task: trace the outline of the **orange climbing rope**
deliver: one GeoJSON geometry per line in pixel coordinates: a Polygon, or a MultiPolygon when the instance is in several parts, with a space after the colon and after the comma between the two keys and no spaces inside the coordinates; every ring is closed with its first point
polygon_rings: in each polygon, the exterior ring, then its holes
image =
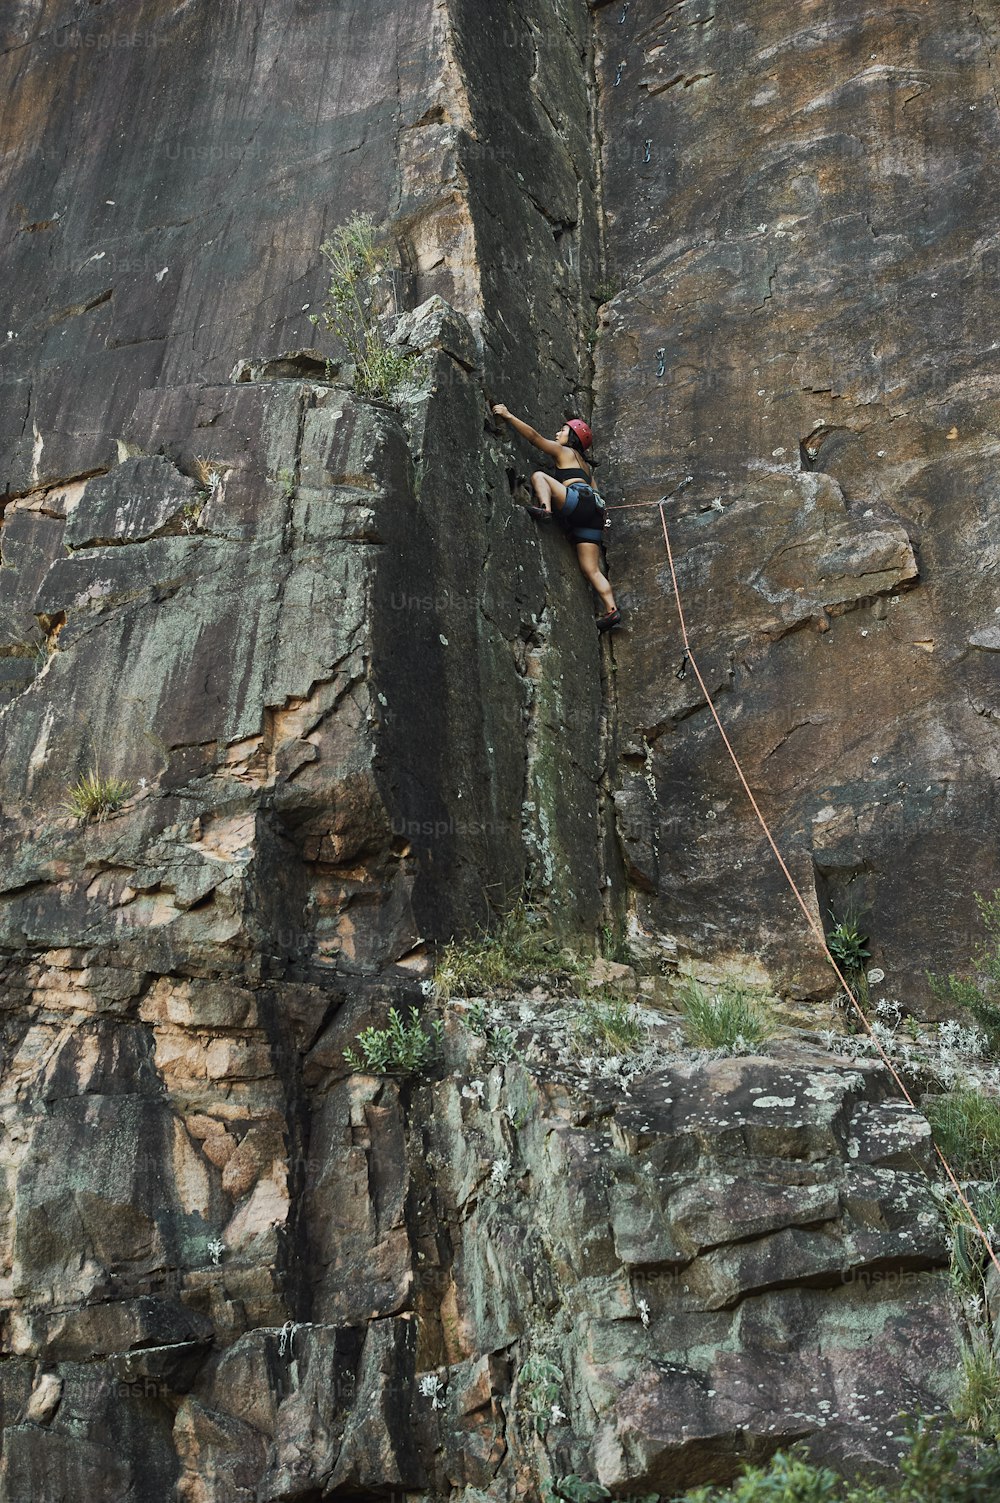
{"type": "MultiPolygon", "coordinates": [[[[810,911],[781,854],[751,789],[720,719],[709,691],[702,677],[690,644],[665,516],[666,497],[655,503],[636,503],[640,505],[658,505],[684,650],[745,792],[770,846],[811,930],[818,941],[846,994],[903,1096],[914,1111],[918,1110],[906,1086],[874,1031],[827,945],[825,934],[810,911]]],[[[946,1174],[980,1237],[995,1268],[1000,1274],[1000,1261],[948,1162],[940,1148],[935,1142],[934,1147],[946,1174]]]]}

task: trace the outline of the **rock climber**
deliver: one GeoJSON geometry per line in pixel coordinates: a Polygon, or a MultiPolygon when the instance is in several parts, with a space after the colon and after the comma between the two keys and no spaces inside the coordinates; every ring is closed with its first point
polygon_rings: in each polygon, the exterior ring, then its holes
{"type": "Polygon", "coordinates": [[[552,473],[537,469],[530,477],[536,504],[526,509],[541,522],[550,522],[554,513],[575,546],[580,569],[605,606],[607,612],[597,620],[598,631],[605,631],[618,625],[621,618],[610,583],[600,566],[605,510],[592,486],[591,462],[585,457],[593,442],[591,428],[580,418],[569,419],[552,440],[545,438],[527,423],[516,417],[502,403],[493,405],[492,412],[507,421],[519,434],[554,461],[552,473]]]}

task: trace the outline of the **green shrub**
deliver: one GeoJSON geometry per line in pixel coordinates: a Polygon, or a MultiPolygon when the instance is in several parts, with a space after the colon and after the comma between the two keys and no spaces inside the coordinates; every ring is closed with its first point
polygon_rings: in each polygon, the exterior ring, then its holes
{"type": "Polygon", "coordinates": [[[374,223],[370,215],[354,214],[320,247],[328,266],[330,278],[321,315],[311,315],[311,322],[337,335],[355,364],[355,389],[361,394],[389,400],[402,382],[416,373],[419,357],[389,345],[380,325],[377,308],[377,295],[384,268],[382,256],[377,246],[374,223]]]}
{"type": "Polygon", "coordinates": [[[430,1034],[426,1033],[420,1024],[418,1011],[415,1007],[410,1009],[410,1023],[405,1023],[394,1007],[389,1013],[389,1028],[382,1030],[370,1027],[360,1033],[356,1041],[362,1052],[360,1057],[350,1048],[344,1050],[344,1059],[352,1070],[376,1074],[410,1074],[420,1070],[430,1063],[440,1051],[443,1029],[441,1021],[432,1022],[430,1034]]]}
{"type": "Polygon", "coordinates": [[[951,1421],[937,1423],[922,1421],[909,1430],[897,1477],[885,1482],[867,1480],[852,1484],[828,1468],[812,1464],[794,1450],[788,1454],[779,1452],[765,1468],[747,1467],[740,1479],[728,1488],[702,1487],[674,1499],[672,1503],[992,1503],[1000,1494],[1000,1456],[994,1448],[974,1446],[967,1436],[951,1421]]]}
{"type": "Polygon", "coordinates": [[[79,820],[100,822],[118,810],[125,802],[131,791],[131,784],[124,780],[113,778],[103,778],[95,767],[83,775],[70,790],[62,805],[71,815],[79,820]]]}
{"type": "Polygon", "coordinates": [[[971,958],[976,975],[970,977],[951,974],[944,980],[929,973],[927,979],[935,995],[956,1006],[968,1010],[985,1033],[988,1046],[992,1054],[1000,1053],[1000,888],[989,899],[978,893],[975,898],[986,937],[971,958]]]}
{"type": "Polygon", "coordinates": [[[560,1413],[557,1403],[564,1377],[562,1370],[551,1360],[541,1355],[531,1354],[522,1365],[517,1374],[521,1402],[531,1416],[537,1433],[543,1437],[556,1414],[560,1413]]]}
{"type": "Polygon", "coordinates": [[[921,1106],[931,1126],[935,1141],[959,1178],[995,1180],[1000,1177],[1000,1100],[982,1095],[971,1088],[926,1097],[921,1106]]]}
{"type": "Polygon", "coordinates": [[[688,980],[680,994],[679,1002],[689,1040],[698,1047],[727,1049],[739,1053],[751,1053],[773,1033],[773,1024],[763,1007],[759,995],[734,983],[726,982],[710,993],[706,987],[694,980],[688,980]]]}
{"type": "Polygon", "coordinates": [[[839,1503],[844,1498],[843,1479],[829,1469],[815,1467],[800,1457],[779,1452],[765,1469],[747,1468],[742,1476],[730,1489],[700,1488],[683,1495],[687,1503],[760,1503],[839,1503]]]}
{"type": "Polygon", "coordinates": [[[524,903],[519,901],[493,931],[469,940],[449,942],[442,951],[434,977],[435,994],[444,1002],[455,996],[472,996],[481,993],[535,982],[542,975],[558,967],[561,956],[553,941],[539,927],[524,903]]]}

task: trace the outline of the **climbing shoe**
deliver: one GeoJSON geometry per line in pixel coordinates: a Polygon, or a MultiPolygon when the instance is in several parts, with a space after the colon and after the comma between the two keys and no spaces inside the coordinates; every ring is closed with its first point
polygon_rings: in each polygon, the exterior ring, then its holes
{"type": "Polygon", "coordinates": [[[541,521],[552,521],[552,513],[544,508],[539,506],[530,505],[525,508],[532,516],[541,521]]]}
{"type": "Polygon", "coordinates": [[[602,616],[597,619],[597,627],[599,632],[603,632],[618,626],[621,620],[621,612],[618,608],[602,616]]]}

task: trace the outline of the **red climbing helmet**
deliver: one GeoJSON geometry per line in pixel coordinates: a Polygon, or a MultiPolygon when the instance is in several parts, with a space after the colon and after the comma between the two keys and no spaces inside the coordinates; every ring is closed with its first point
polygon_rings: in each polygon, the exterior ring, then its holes
{"type": "Polygon", "coordinates": [[[568,419],[566,426],[576,434],[584,449],[591,448],[593,441],[592,431],[586,422],[578,418],[568,419]]]}

